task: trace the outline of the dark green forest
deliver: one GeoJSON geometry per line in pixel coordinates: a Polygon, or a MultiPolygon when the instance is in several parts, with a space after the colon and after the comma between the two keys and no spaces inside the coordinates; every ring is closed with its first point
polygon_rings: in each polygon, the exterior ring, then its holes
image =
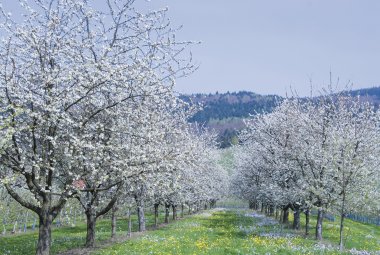
{"type": "MultiPolygon", "coordinates": [[[[181,95],[180,98],[185,101],[191,104],[199,105],[201,108],[189,121],[193,123],[196,122],[218,132],[219,136],[219,145],[221,148],[225,148],[237,143],[238,143],[237,134],[244,126],[243,119],[259,113],[271,112],[284,98],[276,95],[260,95],[253,92],[245,91],[238,92],[232,92],[208,94],[203,94],[199,93],[190,95],[181,95]]],[[[355,90],[344,92],[353,96],[359,96],[363,98],[363,100],[371,102],[377,107],[380,103],[380,87],[374,87],[363,89],[355,90]]]]}

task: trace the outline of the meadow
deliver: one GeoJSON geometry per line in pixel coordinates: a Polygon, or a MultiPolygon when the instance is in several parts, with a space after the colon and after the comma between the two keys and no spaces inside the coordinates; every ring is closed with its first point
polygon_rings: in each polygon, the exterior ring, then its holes
{"type": "MultiPolygon", "coordinates": [[[[338,251],[338,234],[339,226],[337,221],[325,223],[324,235],[325,239],[320,243],[314,240],[313,235],[305,237],[302,231],[296,232],[286,226],[278,224],[276,220],[248,210],[215,210],[196,215],[174,223],[152,232],[148,233],[142,237],[130,240],[124,243],[111,246],[96,252],[93,254],[100,255],[125,254],[154,254],[158,255],[181,254],[208,254],[212,255],[227,254],[321,254],[380,254],[380,227],[349,221],[347,223],[346,251],[342,252],[338,251]]],[[[314,217],[310,223],[315,224],[314,217]]]]}
{"type": "MultiPolygon", "coordinates": [[[[309,237],[304,236],[303,230],[295,231],[287,226],[280,224],[274,219],[247,209],[214,209],[195,214],[162,226],[158,229],[153,229],[153,218],[151,214],[147,214],[147,225],[151,229],[142,235],[134,233],[131,239],[126,241],[127,219],[118,219],[117,235],[123,242],[109,242],[111,231],[111,225],[108,219],[99,220],[97,230],[97,239],[98,245],[96,249],[82,251],[96,255],[133,254],[154,254],[158,255],[181,254],[208,254],[212,255],[227,254],[338,254],[380,254],[380,226],[365,224],[347,220],[346,235],[346,249],[343,253],[338,250],[338,238],[339,224],[337,218],[334,222],[326,220],[324,227],[324,240],[319,243],[314,239],[313,228],[309,237]]],[[[83,247],[85,241],[86,227],[83,222],[74,227],[53,228],[52,254],[58,254],[65,251],[83,247]]],[[[0,254],[34,254],[37,238],[37,232],[24,233],[0,237],[0,254]]],[[[311,225],[315,225],[315,218],[311,217],[311,225]]],[[[133,224],[133,232],[137,231],[137,224],[133,224]]],[[[75,250],[76,254],[82,254],[80,250],[75,250]]],[[[161,223],[164,217],[161,213],[160,217],[161,223]]],[[[131,219],[136,223],[136,217],[131,219]]]]}

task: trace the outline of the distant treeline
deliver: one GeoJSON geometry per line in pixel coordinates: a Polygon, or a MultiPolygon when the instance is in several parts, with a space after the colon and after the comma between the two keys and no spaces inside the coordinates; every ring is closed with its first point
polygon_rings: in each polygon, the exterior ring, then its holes
{"type": "MultiPolygon", "coordinates": [[[[275,95],[260,95],[252,92],[244,91],[232,92],[208,94],[203,94],[199,93],[190,95],[181,95],[180,98],[185,101],[200,105],[202,106],[202,110],[196,113],[189,121],[199,123],[217,131],[219,134],[219,139],[218,141],[221,148],[225,148],[237,143],[237,134],[244,126],[243,119],[248,117],[257,113],[269,113],[285,98],[275,95]]],[[[380,87],[373,87],[364,89],[354,90],[347,93],[353,96],[360,96],[364,98],[362,99],[373,103],[377,108],[380,103],[380,87]]]]}
{"type": "Polygon", "coordinates": [[[192,122],[207,123],[212,119],[218,119],[220,120],[230,118],[244,118],[249,117],[250,114],[267,112],[271,112],[272,110],[282,99],[281,97],[273,95],[259,95],[252,92],[243,91],[239,92],[233,92],[209,94],[204,94],[182,95],[181,98],[185,101],[203,105],[203,109],[193,116],[190,120],[192,122]]]}

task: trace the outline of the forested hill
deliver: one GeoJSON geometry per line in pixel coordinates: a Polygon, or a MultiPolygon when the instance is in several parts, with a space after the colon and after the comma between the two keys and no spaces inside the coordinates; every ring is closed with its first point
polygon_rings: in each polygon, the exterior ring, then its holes
{"type": "Polygon", "coordinates": [[[201,123],[210,128],[216,130],[219,134],[219,143],[222,148],[227,147],[237,142],[236,133],[244,127],[243,119],[248,117],[252,114],[258,113],[271,112],[273,109],[282,99],[281,97],[274,95],[260,95],[252,92],[243,91],[239,92],[233,92],[209,94],[180,95],[182,100],[202,105],[203,109],[201,110],[190,119],[190,122],[196,122],[201,123]]]}
{"type": "MultiPolygon", "coordinates": [[[[209,94],[203,94],[181,95],[180,97],[185,101],[203,105],[203,109],[193,116],[189,121],[201,123],[212,129],[215,129],[220,135],[219,141],[221,147],[227,147],[237,142],[236,133],[244,127],[243,119],[250,116],[250,114],[270,112],[284,99],[282,97],[275,95],[260,95],[253,92],[243,91],[238,92],[233,92],[209,94]]],[[[378,106],[380,103],[380,87],[362,89],[347,92],[353,96],[360,96],[378,106]]]]}
{"type": "Polygon", "coordinates": [[[204,94],[182,95],[181,98],[188,102],[192,102],[196,104],[202,104],[204,108],[195,115],[190,122],[207,123],[211,120],[221,120],[231,118],[243,118],[247,117],[251,114],[257,112],[259,113],[272,111],[278,101],[282,99],[281,97],[274,95],[268,95],[266,96],[257,94],[252,92],[241,91],[239,92],[233,92],[209,94],[204,94]]]}

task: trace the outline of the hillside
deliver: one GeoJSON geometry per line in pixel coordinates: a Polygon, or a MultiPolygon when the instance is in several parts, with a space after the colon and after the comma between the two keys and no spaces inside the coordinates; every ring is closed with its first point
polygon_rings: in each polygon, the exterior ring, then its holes
{"type": "Polygon", "coordinates": [[[216,130],[219,134],[219,143],[222,148],[228,147],[237,142],[236,133],[244,127],[243,118],[247,118],[251,114],[269,112],[283,99],[281,97],[274,95],[260,95],[252,92],[244,91],[239,92],[233,92],[209,94],[205,94],[181,95],[181,99],[187,102],[202,105],[202,109],[190,119],[190,122],[197,122],[202,124],[211,129],[216,130]]]}
{"type": "MultiPolygon", "coordinates": [[[[233,92],[209,94],[203,94],[199,93],[190,95],[182,95],[180,96],[184,101],[202,105],[202,109],[190,119],[190,122],[197,122],[203,124],[209,128],[216,130],[219,134],[219,143],[222,148],[228,147],[237,142],[236,133],[244,127],[243,119],[248,117],[252,114],[270,112],[284,99],[282,97],[275,95],[260,95],[253,92],[243,91],[239,92],[233,92]]],[[[380,87],[373,87],[346,92],[354,96],[359,96],[363,97],[363,100],[368,101],[378,106],[380,105],[380,87]]]]}

